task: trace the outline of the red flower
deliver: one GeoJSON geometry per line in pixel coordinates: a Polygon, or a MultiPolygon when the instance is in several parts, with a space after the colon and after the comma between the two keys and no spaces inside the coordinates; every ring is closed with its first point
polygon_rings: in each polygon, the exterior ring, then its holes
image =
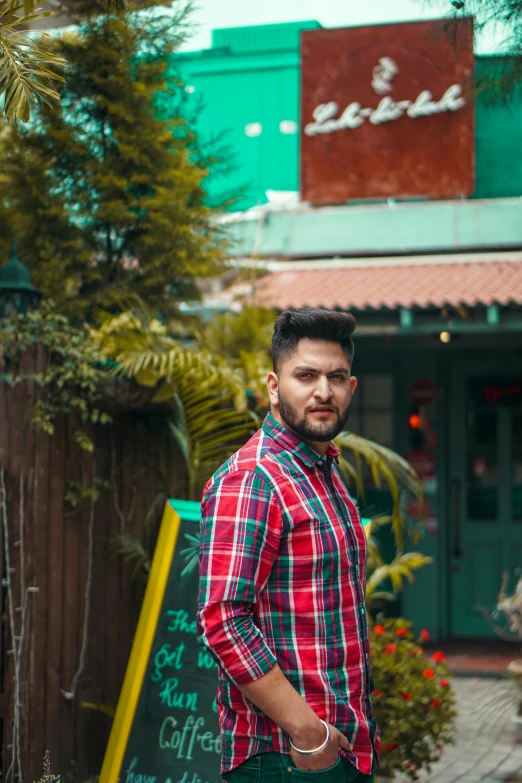
{"type": "Polygon", "coordinates": [[[436,662],[441,662],[445,660],[445,656],[443,652],[439,651],[438,651],[433,654],[432,659],[436,662]]]}
{"type": "Polygon", "coordinates": [[[400,638],[404,638],[405,637],[407,633],[407,629],[403,628],[400,628],[396,630],[396,636],[400,638]]]}
{"type": "Polygon", "coordinates": [[[384,748],[385,751],[390,751],[394,750],[396,746],[395,743],[389,742],[384,748]]]}
{"type": "Polygon", "coordinates": [[[440,708],[441,706],[441,701],[437,699],[433,699],[430,703],[430,706],[434,708],[440,708]]]}
{"type": "Polygon", "coordinates": [[[425,630],[427,629],[422,629],[420,632],[420,638],[425,642],[429,640],[430,636],[429,631],[425,630]]]}
{"type": "Polygon", "coordinates": [[[398,647],[394,644],[388,644],[385,648],[385,652],[389,654],[394,653],[397,648],[398,647]]]}
{"type": "Polygon", "coordinates": [[[381,691],[377,690],[376,689],[373,693],[373,697],[376,698],[381,698],[383,694],[382,693],[381,691]]]}
{"type": "Polygon", "coordinates": [[[422,676],[430,680],[434,679],[435,675],[435,674],[433,670],[434,669],[428,668],[422,672],[422,676]]]}
{"type": "Polygon", "coordinates": [[[385,627],[382,625],[375,625],[373,629],[374,634],[379,636],[385,633],[385,627]]]}
{"type": "Polygon", "coordinates": [[[410,693],[408,692],[404,692],[400,694],[402,698],[406,701],[410,701],[411,699],[412,698],[410,693]]]}
{"type": "Polygon", "coordinates": [[[445,679],[441,679],[440,681],[440,685],[445,688],[447,688],[449,687],[449,683],[448,680],[445,679]]]}

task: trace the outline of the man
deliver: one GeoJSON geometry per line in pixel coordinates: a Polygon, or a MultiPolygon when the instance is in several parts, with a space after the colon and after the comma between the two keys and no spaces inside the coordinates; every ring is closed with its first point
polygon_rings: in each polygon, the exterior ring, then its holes
{"type": "Polygon", "coordinates": [[[219,665],[218,709],[220,718],[223,780],[227,783],[288,783],[308,780],[369,783],[378,751],[378,734],[370,699],[370,672],[365,595],[366,539],[358,512],[334,465],[339,450],[330,441],[345,427],[357,381],[351,374],[355,320],[351,314],[315,309],[295,309],[281,314],[275,322],[272,346],[273,371],[266,377],[271,409],[258,433],[217,471],[205,488],[202,504],[198,633],[201,641],[210,648],[219,665]]]}

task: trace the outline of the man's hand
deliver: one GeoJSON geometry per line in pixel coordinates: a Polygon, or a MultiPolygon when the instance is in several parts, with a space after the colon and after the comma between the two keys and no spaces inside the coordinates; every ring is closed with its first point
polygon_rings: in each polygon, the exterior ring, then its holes
{"type": "MultiPolygon", "coordinates": [[[[352,747],[347,738],[332,725],[328,723],[330,731],[330,739],[324,750],[319,753],[311,755],[302,754],[291,748],[291,756],[297,768],[309,771],[316,771],[326,769],[333,766],[337,762],[339,754],[339,748],[349,751],[352,747]]],[[[315,731],[304,736],[292,736],[292,741],[294,745],[302,750],[310,750],[321,745],[324,741],[326,737],[326,730],[322,723],[320,724],[323,733],[315,731]]]]}
{"type": "MultiPolygon", "coordinates": [[[[291,738],[294,745],[302,750],[310,750],[320,747],[326,739],[326,729],[317,715],[290,683],[277,664],[266,674],[252,682],[238,686],[243,694],[278,725],[291,738]]],[[[332,766],[337,762],[340,748],[349,751],[352,747],[346,737],[339,732],[333,725],[328,724],[330,729],[330,739],[328,745],[319,753],[310,756],[291,750],[291,756],[297,768],[304,770],[322,770],[332,766]]]]}

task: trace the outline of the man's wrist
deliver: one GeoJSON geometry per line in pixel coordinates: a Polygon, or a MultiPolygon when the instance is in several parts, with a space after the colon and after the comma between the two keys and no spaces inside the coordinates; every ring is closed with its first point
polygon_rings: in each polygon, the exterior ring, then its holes
{"type": "Polygon", "coordinates": [[[321,744],[312,748],[303,748],[296,746],[290,737],[290,743],[292,750],[293,750],[300,754],[307,755],[312,755],[320,753],[325,749],[328,744],[330,740],[330,727],[325,721],[321,720],[321,722],[326,732],[325,736],[321,744]]]}
{"type": "Polygon", "coordinates": [[[295,728],[293,731],[289,732],[292,742],[295,746],[303,750],[309,750],[318,747],[323,743],[326,736],[326,730],[324,725],[320,719],[314,715],[312,719],[305,724],[295,728]]]}

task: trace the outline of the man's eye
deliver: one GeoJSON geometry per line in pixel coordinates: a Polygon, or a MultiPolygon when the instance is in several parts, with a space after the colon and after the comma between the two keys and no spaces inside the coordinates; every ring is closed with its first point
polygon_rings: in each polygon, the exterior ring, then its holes
{"type": "Polygon", "coordinates": [[[335,374],[330,377],[334,378],[336,380],[343,381],[345,380],[345,376],[342,374],[335,374]]]}
{"type": "Polygon", "coordinates": [[[301,379],[308,379],[313,377],[312,373],[300,373],[298,377],[301,379]]]}

